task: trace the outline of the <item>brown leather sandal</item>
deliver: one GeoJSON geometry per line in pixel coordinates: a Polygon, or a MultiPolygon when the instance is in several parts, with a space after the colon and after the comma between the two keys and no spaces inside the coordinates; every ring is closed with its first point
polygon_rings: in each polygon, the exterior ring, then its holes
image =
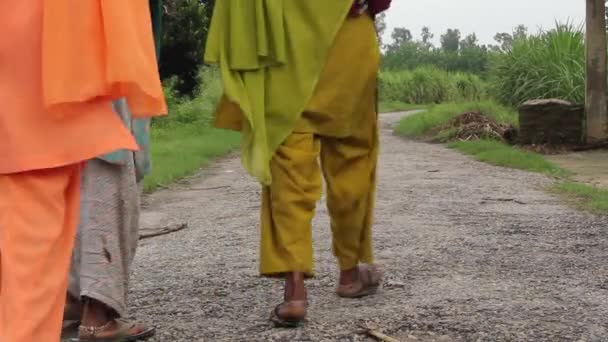
{"type": "Polygon", "coordinates": [[[145,340],[155,335],[155,328],[147,328],[141,323],[121,318],[117,318],[100,327],[95,327],[79,326],[79,337],[69,340],[73,342],[131,342],[145,340]]]}
{"type": "Polygon", "coordinates": [[[378,267],[372,264],[363,264],[358,266],[358,280],[350,284],[343,285],[339,285],[336,292],[339,297],[346,298],[359,298],[372,295],[376,293],[382,281],[383,273],[378,268],[378,267]]]}
{"type": "MultiPolygon", "coordinates": [[[[294,289],[290,281],[286,281],[284,293],[283,303],[277,305],[271,313],[270,320],[278,328],[296,328],[306,320],[308,303],[306,291],[304,288],[304,299],[291,299],[294,294],[294,289]]],[[[294,272],[286,275],[286,278],[299,279],[304,277],[303,273],[299,272],[294,272]]]]}
{"type": "Polygon", "coordinates": [[[290,301],[285,301],[275,307],[271,314],[270,320],[274,323],[275,327],[282,328],[294,328],[298,327],[305,322],[307,313],[307,307],[308,303],[304,300],[292,300],[290,301]]]}

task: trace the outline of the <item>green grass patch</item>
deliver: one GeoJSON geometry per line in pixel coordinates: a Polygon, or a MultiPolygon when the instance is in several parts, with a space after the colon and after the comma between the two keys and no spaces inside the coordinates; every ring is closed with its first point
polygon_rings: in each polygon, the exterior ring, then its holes
{"type": "Polygon", "coordinates": [[[480,161],[499,166],[546,174],[551,176],[560,177],[567,176],[567,172],[548,161],[540,154],[522,150],[497,141],[489,140],[474,140],[472,141],[459,141],[451,143],[448,146],[471,156],[480,161]]]}
{"type": "Polygon", "coordinates": [[[608,214],[608,190],[601,189],[593,186],[574,182],[564,182],[554,186],[553,190],[559,194],[566,195],[570,198],[574,197],[580,203],[583,208],[590,210],[596,213],[604,214],[608,214]]]}
{"type": "Polygon", "coordinates": [[[169,117],[154,118],[151,133],[151,152],[152,166],[151,173],[144,178],[144,189],[149,192],[163,186],[167,186],[183,178],[193,174],[214,160],[238,148],[240,141],[240,133],[212,128],[213,114],[222,92],[222,88],[218,70],[213,68],[202,68],[199,73],[200,86],[192,97],[179,97],[173,89],[174,80],[169,80],[165,86],[165,93],[169,109],[169,117]]]}
{"type": "Polygon", "coordinates": [[[399,101],[381,101],[379,104],[379,109],[380,113],[386,113],[406,111],[412,110],[425,109],[429,106],[425,105],[419,104],[410,104],[399,101]]]}
{"type": "Polygon", "coordinates": [[[234,150],[239,146],[240,138],[239,133],[194,124],[166,127],[152,127],[152,143],[151,147],[152,163],[152,172],[144,180],[144,187],[146,191],[152,191],[161,186],[165,186],[194,173],[217,158],[234,150]]]}
{"type": "Polygon", "coordinates": [[[517,127],[518,121],[518,115],[516,111],[508,107],[503,106],[490,101],[483,102],[461,103],[443,104],[435,105],[427,111],[415,114],[402,119],[396,128],[396,132],[400,135],[408,137],[421,137],[426,135],[431,131],[447,123],[458,115],[468,112],[481,112],[496,120],[499,123],[511,124],[517,127]]]}

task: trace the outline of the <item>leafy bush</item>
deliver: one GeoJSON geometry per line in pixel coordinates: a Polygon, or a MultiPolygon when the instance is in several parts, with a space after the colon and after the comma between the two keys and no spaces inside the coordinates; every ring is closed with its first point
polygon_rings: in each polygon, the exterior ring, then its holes
{"type": "Polygon", "coordinates": [[[165,85],[165,94],[170,111],[170,117],[155,119],[154,124],[158,126],[169,126],[195,123],[202,126],[209,126],[211,122],[216,106],[222,94],[222,87],[218,69],[213,68],[202,68],[199,72],[199,85],[193,98],[181,97],[176,92],[173,87],[173,79],[169,80],[165,85]]]}

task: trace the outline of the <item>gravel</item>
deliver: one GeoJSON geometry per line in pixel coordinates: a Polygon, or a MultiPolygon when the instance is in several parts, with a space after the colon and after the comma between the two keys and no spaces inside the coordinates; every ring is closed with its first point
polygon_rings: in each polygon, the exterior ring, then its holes
{"type": "Polygon", "coordinates": [[[157,327],[158,332],[153,341],[369,341],[358,331],[360,322],[372,323],[381,331],[402,341],[608,341],[608,219],[573,209],[544,190],[553,180],[540,175],[486,165],[442,146],[406,140],[393,136],[391,126],[400,117],[399,113],[382,115],[383,129],[375,231],[376,257],[387,273],[386,282],[377,296],[354,301],[337,298],[334,294],[337,271],[331,252],[327,211],[321,202],[314,223],[314,233],[317,277],[307,283],[310,297],[309,323],[303,328],[294,330],[273,329],[267,320],[272,307],[281,300],[282,287],[279,281],[260,278],[257,273],[259,200],[261,188],[242,170],[237,156],[231,156],[172,188],[152,194],[146,200],[146,214],[168,217],[177,222],[187,222],[188,228],[171,234],[141,241],[132,278],[130,301],[133,316],[157,327]]]}

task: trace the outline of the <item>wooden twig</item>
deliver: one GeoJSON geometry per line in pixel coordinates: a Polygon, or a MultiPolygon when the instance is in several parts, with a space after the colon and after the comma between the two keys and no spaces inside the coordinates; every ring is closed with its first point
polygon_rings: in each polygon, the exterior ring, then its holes
{"type": "Polygon", "coordinates": [[[189,188],[185,190],[187,191],[202,191],[215,190],[227,188],[230,188],[230,186],[218,186],[218,187],[200,188],[189,188]]]}
{"type": "Polygon", "coordinates": [[[362,332],[370,337],[371,337],[383,342],[401,342],[396,339],[382,333],[374,329],[369,325],[365,323],[363,323],[358,326],[364,331],[362,332]]]}
{"type": "Polygon", "coordinates": [[[170,189],[170,186],[160,183],[159,182],[156,186],[157,188],[164,189],[170,189]]]}
{"type": "Polygon", "coordinates": [[[391,337],[377,331],[370,329],[366,329],[365,331],[368,336],[369,334],[369,336],[377,339],[384,342],[401,342],[391,337]]]}
{"type": "Polygon", "coordinates": [[[170,225],[159,229],[140,229],[139,241],[141,240],[173,233],[187,228],[187,223],[181,223],[177,224],[170,225]]]}
{"type": "Polygon", "coordinates": [[[528,203],[511,198],[482,198],[483,203],[485,203],[485,201],[504,202],[512,202],[523,205],[527,204],[528,203]]]}

